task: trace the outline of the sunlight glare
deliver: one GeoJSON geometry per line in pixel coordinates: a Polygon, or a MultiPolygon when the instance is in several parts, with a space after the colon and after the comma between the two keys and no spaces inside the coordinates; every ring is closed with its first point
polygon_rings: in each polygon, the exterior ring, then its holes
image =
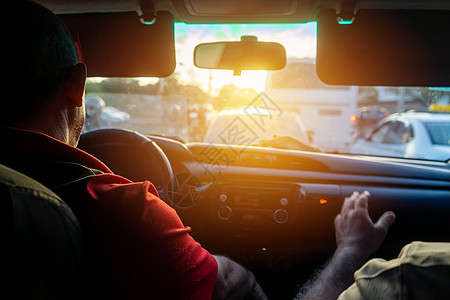
{"type": "MultiPolygon", "coordinates": [[[[225,85],[233,84],[239,88],[251,88],[258,92],[264,91],[267,71],[242,71],[241,76],[234,76],[232,70],[215,70],[201,69],[194,66],[193,61],[193,53],[195,46],[201,43],[230,40],[239,40],[241,35],[253,35],[257,36],[259,41],[268,41],[279,42],[285,47],[288,58],[294,57],[301,58],[308,57],[310,58],[315,57],[316,47],[316,23],[298,24],[213,24],[203,25],[195,24],[175,23],[176,52],[177,62],[176,69],[174,73],[175,78],[183,84],[188,84],[198,86],[206,92],[214,96],[218,94],[221,88],[225,85]]],[[[139,85],[157,84],[159,78],[152,77],[144,78],[138,78],[139,85]]]]}
{"type": "Polygon", "coordinates": [[[296,24],[212,24],[204,25],[179,23],[175,23],[177,67],[175,71],[180,81],[198,86],[213,96],[217,94],[224,85],[233,84],[239,88],[251,88],[259,92],[264,91],[267,71],[243,71],[241,76],[234,76],[233,71],[225,70],[209,70],[196,68],[193,64],[193,51],[196,45],[201,43],[231,40],[238,41],[242,35],[253,35],[257,36],[259,41],[269,41],[278,42],[284,45],[288,57],[296,57],[300,58],[307,57],[315,57],[316,47],[316,23],[296,24]]]}
{"type": "Polygon", "coordinates": [[[242,75],[240,76],[233,76],[233,84],[240,88],[251,88],[259,92],[263,91],[265,87],[265,83],[267,74],[267,71],[253,71],[247,70],[249,71],[242,71],[242,75]]]}

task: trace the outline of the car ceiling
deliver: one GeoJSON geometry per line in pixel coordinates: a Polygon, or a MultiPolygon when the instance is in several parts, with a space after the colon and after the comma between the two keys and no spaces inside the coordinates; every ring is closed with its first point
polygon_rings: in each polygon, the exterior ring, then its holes
{"type": "Polygon", "coordinates": [[[315,19],[319,11],[326,8],[332,8],[339,12],[352,12],[359,9],[443,9],[450,10],[450,1],[446,0],[328,0],[231,0],[225,1],[221,0],[36,0],[56,13],[110,12],[117,11],[134,11],[141,12],[141,7],[155,11],[168,10],[174,15],[176,21],[180,21],[188,23],[212,23],[279,22],[307,22],[315,19]]]}

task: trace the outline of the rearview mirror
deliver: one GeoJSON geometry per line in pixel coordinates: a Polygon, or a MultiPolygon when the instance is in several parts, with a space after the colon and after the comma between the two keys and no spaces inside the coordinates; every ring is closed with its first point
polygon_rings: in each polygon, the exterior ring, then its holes
{"type": "Polygon", "coordinates": [[[255,36],[242,36],[241,41],[223,42],[205,43],[197,45],[194,50],[194,65],[200,68],[234,70],[234,75],[240,75],[242,70],[281,70],[286,64],[286,53],[284,48],[281,44],[273,42],[259,42],[255,36]]]}

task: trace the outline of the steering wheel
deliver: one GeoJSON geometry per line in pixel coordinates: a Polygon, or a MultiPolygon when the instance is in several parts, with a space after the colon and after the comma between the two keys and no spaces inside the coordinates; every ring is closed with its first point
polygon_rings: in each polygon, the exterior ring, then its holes
{"type": "Polygon", "coordinates": [[[99,159],[103,162],[115,173],[133,181],[141,181],[148,180],[154,184],[161,199],[170,205],[172,204],[170,196],[173,193],[174,177],[171,165],[167,157],[159,146],[153,141],[140,133],[133,131],[121,129],[101,129],[85,133],[81,135],[78,147],[99,159]]]}

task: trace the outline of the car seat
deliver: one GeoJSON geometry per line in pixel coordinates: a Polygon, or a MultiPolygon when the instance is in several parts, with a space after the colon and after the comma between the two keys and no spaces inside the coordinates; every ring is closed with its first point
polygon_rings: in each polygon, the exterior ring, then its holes
{"type": "Polygon", "coordinates": [[[1,270],[3,274],[0,289],[0,298],[7,299],[87,299],[94,298],[91,278],[85,253],[83,234],[78,221],[69,207],[54,193],[38,182],[18,172],[4,166],[0,164],[0,237],[2,241],[0,249],[1,270]]]}

